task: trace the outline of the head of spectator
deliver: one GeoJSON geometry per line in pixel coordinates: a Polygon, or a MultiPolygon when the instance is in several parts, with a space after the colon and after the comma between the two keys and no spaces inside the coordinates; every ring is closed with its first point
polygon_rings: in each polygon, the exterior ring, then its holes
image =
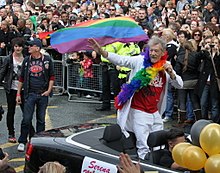
{"type": "Polygon", "coordinates": [[[180,23],[176,22],[170,22],[168,25],[168,29],[169,27],[172,31],[173,30],[174,33],[176,34],[179,30],[181,26],[180,23]]]}
{"type": "Polygon", "coordinates": [[[25,27],[26,24],[26,20],[22,19],[19,19],[17,23],[17,28],[20,30],[24,29],[26,26],[25,27]]]}
{"type": "Polygon", "coordinates": [[[99,16],[100,19],[110,18],[110,17],[108,13],[100,13],[99,16]]]}
{"type": "Polygon", "coordinates": [[[206,51],[211,51],[211,47],[212,41],[213,36],[208,36],[204,38],[203,39],[203,49],[208,50],[206,51]]]}
{"type": "Polygon", "coordinates": [[[11,43],[12,45],[13,51],[18,54],[21,54],[23,49],[25,45],[25,40],[21,37],[17,37],[13,39],[12,39],[11,43]]]}
{"type": "Polygon", "coordinates": [[[109,10],[110,18],[117,16],[116,15],[116,10],[115,6],[110,6],[109,10]]]}
{"type": "Polygon", "coordinates": [[[186,3],[183,7],[184,12],[185,11],[186,15],[186,17],[189,13],[190,15],[191,7],[189,3],[186,3]]]}
{"type": "Polygon", "coordinates": [[[53,14],[52,23],[57,23],[58,24],[60,19],[60,15],[58,11],[55,11],[53,14]]]}
{"type": "Polygon", "coordinates": [[[115,16],[117,17],[124,16],[124,12],[122,8],[118,8],[117,10],[116,8],[115,16]]]}
{"type": "Polygon", "coordinates": [[[45,30],[47,30],[49,25],[50,20],[47,18],[43,18],[42,17],[41,24],[45,26],[45,30]]]}
{"type": "Polygon", "coordinates": [[[61,22],[62,20],[64,24],[69,22],[69,16],[67,12],[66,11],[62,11],[61,14],[61,22]]]}
{"type": "Polygon", "coordinates": [[[23,19],[24,18],[26,20],[30,18],[31,15],[32,17],[32,12],[30,10],[26,10],[24,13],[23,19]]]}
{"type": "Polygon", "coordinates": [[[203,42],[204,40],[205,39],[209,37],[213,37],[213,33],[209,30],[205,30],[204,32],[203,30],[203,42]]]}
{"type": "Polygon", "coordinates": [[[57,162],[49,162],[45,163],[42,167],[41,166],[38,173],[64,173],[66,172],[66,168],[64,166],[57,162]]]}
{"type": "Polygon", "coordinates": [[[25,27],[31,29],[29,30],[33,31],[34,26],[32,21],[29,19],[27,19],[26,22],[25,27]]]}
{"type": "Polygon", "coordinates": [[[212,12],[214,9],[215,3],[211,1],[208,1],[207,5],[205,7],[207,11],[212,12]]]}
{"type": "Polygon", "coordinates": [[[91,20],[93,16],[93,14],[92,10],[87,10],[86,12],[86,16],[87,20],[91,20]]]}
{"type": "Polygon", "coordinates": [[[27,10],[29,10],[33,12],[35,11],[35,5],[33,1],[28,1],[26,4],[27,10]]]}
{"type": "Polygon", "coordinates": [[[18,19],[22,19],[21,18],[23,15],[23,11],[21,7],[19,6],[15,6],[13,10],[14,15],[18,17],[18,19]]]}
{"type": "Polygon", "coordinates": [[[210,18],[210,22],[215,25],[218,26],[219,26],[219,16],[215,14],[212,14],[210,18]]]}
{"type": "Polygon", "coordinates": [[[102,3],[100,4],[98,9],[99,13],[106,13],[106,4],[104,3],[102,3]]]}
{"type": "Polygon", "coordinates": [[[172,23],[176,21],[176,15],[173,13],[171,13],[168,18],[168,23],[172,23]]]}
{"type": "Polygon", "coordinates": [[[50,8],[48,11],[47,9],[46,16],[50,21],[52,21],[53,16],[53,12],[50,8]]]}
{"type": "Polygon", "coordinates": [[[197,28],[198,29],[193,30],[192,35],[192,39],[194,39],[197,43],[198,44],[202,41],[203,35],[203,34],[201,30],[197,28]]]}
{"type": "Polygon", "coordinates": [[[5,19],[3,22],[2,20],[0,27],[2,31],[7,32],[9,29],[9,24],[5,19]]]}
{"type": "Polygon", "coordinates": [[[134,19],[138,18],[137,17],[137,10],[134,8],[129,8],[129,12],[128,15],[134,19]]]}
{"type": "Polygon", "coordinates": [[[14,6],[22,6],[23,4],[23,0],[14,0],[12,1],[13,5],[14,6]]]}
{"type": "Polygon", "coordinates": [[[142,8],[141,7],[138,11],[138,19],[139,21],[143,21],[146,20],[147,14],[146,9],[142,8]]]}
{"type": "Polygon", "coordinates": [[[65,12],[70,13],[72,12],[72,7],[69,5],[63,5],[63,11],[67,11],[65,12]]]}
{"type": "Polygon", "coordinates": [[[156,1],[152,1],[150,4],[150,8],[151,7],[155,10],[157,8],[157,4],[156,1]]]}
{"type": "Polygon", "coordinates": [[[186,16],[186,11],[185,10],[181,10],[178,15],[178,19],[181,19],[179,20],[184,19],[185,19],[187,15],[186,16]]]}
{"type": "Polygon", "coordinates": [[[166,40],[167,43],[175,39],[176,39],[176,37],[173,31],[174,30],[172,30],[169,28],[165,28],[162,33],[162,37],[165,41],[166,40]]]}
{"type": "Polygon", "coordinates": [[[33,40],[27,41],[28,47],[28,52],[35,57],[39,57],[41,55],[40,51],[42,47],[42,43],[39,39],[35,38],[31,39],[33,40]]]}
{"type": "Polygon", "coordinates": [[[11,13],[12,12],[12,8],[10,4],[6,4],[5,7],[6,12],[7,10],[7,14],[11,13]]]}
{"type": "Polygon", "coordinates": [[[219,54],[220,44],[220,39],[216,36],[215,35],[212,39],[212,46],[213,44],[212,48],[213,52],[215,52],[219,54]]]}
{"type": "Polygon", "coordinates": [[[188,38],[188,35],[186,31],[181,30],[177,33],[177,37],[178,41],[179,42],[182,47],[188,38]]]}
{"type": "Polygon", "coordinates": [[[8,25],[17,25],[18,17],[14,15],[11,13],[9,13],[6,18],[5,20],[10,24],[8,25]]]}
{"type": "Polygon", "coordinates": [[[204,30],[208,30],[212,32],[214,36],[215,35],[218,35],[219,31],[219,27],[215,25],[210,22],[209,22],[205,24],[204,29],[204,30]]]}
{"type": "Polygon", "coordinates": [[[188,35],[191,35],[191,31],[192,32],[189,25],[187,24],[183,24],[180,29],[181,30],[186,31],[188,35]]]}
{"type": "Polygon", "coordinates": [[[199,17],[199,11],[197,9],[193,9],[191,12],[191,21],[197,21],[199,17]]]}
{"type": "Polygon", "coordinates": [[[173,10],[174,8],[174,3],[170,0],[171,1],[167,1],[166,6],[167,9],[169,10],[173,10]]]}
{"type": "Polygon", "coordinates": [[[3,21],[7,16],[7,10],[5,8],[1,8],[0,11],[0,16],[2,19],[3,21]]]}
{"type": "Polygon", "coordinates": [[[190,24],[190,27],[191,31],[195,30],[199,25],[198,21],[192,20],[190,24]]]}

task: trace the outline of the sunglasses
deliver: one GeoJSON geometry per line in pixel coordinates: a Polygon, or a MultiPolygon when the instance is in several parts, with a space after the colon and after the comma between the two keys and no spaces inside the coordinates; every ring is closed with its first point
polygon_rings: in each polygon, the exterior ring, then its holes
{"type": "Polygon", "coordinates": [[[194,34],[194,36],[200,36],[200,34],[194,34]]]}
{"type": "Polygon", "coordinates": [[[111,11],[115,11],[115,9],[110,9],[111,11]]]}

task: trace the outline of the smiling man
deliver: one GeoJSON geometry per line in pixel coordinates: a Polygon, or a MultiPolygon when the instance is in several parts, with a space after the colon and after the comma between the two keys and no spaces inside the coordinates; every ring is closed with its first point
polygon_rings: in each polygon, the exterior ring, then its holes
{"type": "Polygon", "coordinates": [[[165,110],[166,104],[167,91],[168,83],[172,85],[177,88],[181,88],[183,84],[181,77],[177,75],[173,69],[172,65],[166,61],[167,56],[166,51],[166,42],[160,38],[154,36],[149,40],[147,48],[145,52],[140,55],[136,56],[122,56],[112,53],[103,50],[99,44],[93,39],[89,39],[89,43],[94,50],[110,61],[116,65],[127,67],[131,69],[130,80],[129,78],[130,83],[123,85],[121,91],[117,97],[115,101],[116,108],[118,109],[117,116],[117,121],[126,137],[130,136],[127,131],[130,131],[135,133],[137,140],[136,145],[138,149],[138,154],[141,159],[144,159],[147,152],[149,152],[149,149],[147,145],[147,140],[149,133],[155,131],[163,129],[163,122],[161,116],[165,110]]]}
{"type": "Polygon", "coordinates": [[[31,123],[33,118],[33,114],[36,106],[36,132],[38,133],[45,130],[45,118],[46,110],[48,102],[48,97],[52,90],[54,82],[54,74],[53,63],[50,57],[42,54],[40,52],[42,45],[41,41],[35,38],[28,42],[28,50],[30,55],[25,58],[22,64],[21,71],[21,75],[20,75],[16,100],[18,104],[21,104],[21,91],[24,87],[24,98],[25,102],[24,103],[23,118],[21,124],[21,132],[20,136],[18,140],[19,144],[18,147],[18,151],[24,151],[27,140],[28,134],[31,129],[31,123]]]}

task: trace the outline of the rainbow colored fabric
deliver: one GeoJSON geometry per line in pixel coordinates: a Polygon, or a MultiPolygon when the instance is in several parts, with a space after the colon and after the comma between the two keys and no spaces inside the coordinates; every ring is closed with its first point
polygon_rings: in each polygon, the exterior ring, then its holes
{"type": "Polygon", "coordinates": [[[161,57],[160,61],[154,64],[152,64],[150,60],[149,49],[146,49],[146,51],[144,54],[144,61],[143,63],[144,67],[136,73],[136,74],[132,79],[130,83],[127,83],[122,85],[120,93],[115,97],[115,108],[118,109],[122,109],[124,104],[131,98],[134,93],[138,91],[143,87],[148,85],[151,81],[153,79],[156,77],[159,71],[163,70],[163,66],[166,62],[167,56],[167,52],[161,57]]]}
{"type": "Polygon", "coordinates": [[[56,49],[61,53],[70,53],[75,51],[86,50],[91,50],[91,47],[89,47],[88,38],[94,38],[102,46],[115,42],[119,41],[124,43],[142,41],[148,41],[148,36],[144,31],[132,18],[128,17],[118,17],[114,18],[96,20],[92,20],[67,28],[63,28],[51,34],[51,46],[56,49]]]}

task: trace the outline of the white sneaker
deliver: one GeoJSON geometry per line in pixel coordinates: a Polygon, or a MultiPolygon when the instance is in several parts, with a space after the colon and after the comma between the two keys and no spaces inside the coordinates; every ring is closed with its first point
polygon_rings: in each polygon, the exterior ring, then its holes
{"type": "Polygon", "coordinates": [[[18,151],[20,152],[24,152],[25,148],[25,144],[21,143],[20,142],[17,148],[18,151]]]}
{"type": "Polygon", "coordinates": [[[172,118],[168,117],[164,117],[163,120],[164,123],[171,121],[172,121],[172,118]]]}
{"type": "Polygon", "coordinates": [[[93,98],[92,97],[91,95],[86,95],[85,97],[89,99],[93,98]]]}

